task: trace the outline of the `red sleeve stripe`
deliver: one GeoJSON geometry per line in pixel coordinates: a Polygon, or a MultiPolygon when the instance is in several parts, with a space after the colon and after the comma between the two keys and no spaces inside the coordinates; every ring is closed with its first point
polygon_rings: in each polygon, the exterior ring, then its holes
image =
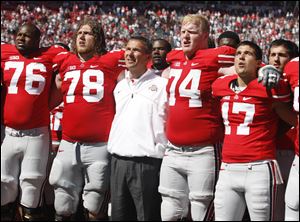
{"type": "Polygon", "coordinates": [[[218,63],[226,63],[233,64],[235,62],[231,61],[224,61],[218,60],[218,63]]]}
{"type": "Polygon", "coordinates": [[[234,59],[235,56],[233,55],[227,55],[221,54],[219,55],[218,56],[218,57],[223,58],[229,58],[234,59]]]}
{"type": "Polygon", "coordinates": [[[230,55],[218,55],[218,63],[222,63],[233,64],[234,62],[234,56],[230,55]]]}
{"type": "Polygon", "coordinates": [[[70,52],[61,52],[56,55],[59,55],[68,54],[70,52]]]}
{"type": "Polygon", "coordinates": [[[278,99],[290,97],[290,94],[287,94],[283,95],[273,95],[273,98],[280,98],[278,99]]]}
{"type": "Polygon", "coordinates": [[[122,59],[118,60],[118,67],[126,67],[125,63],[125,59],[122,59]]]}
{"type": "Polygon", "coordinates": [[[290,102],[291,100],[290,94],[286,94],[288,95],[280,95],[282,96],[278,95],[274,95],[271,97],[279,101],[284,102],[290,102]]]}

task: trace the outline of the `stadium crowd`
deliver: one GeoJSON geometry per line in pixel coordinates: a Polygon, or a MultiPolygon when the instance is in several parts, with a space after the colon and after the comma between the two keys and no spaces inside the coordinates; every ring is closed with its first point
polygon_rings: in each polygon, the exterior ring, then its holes
{"type": "MultiPolygon", "coordinates": [[[[85,3],[71,2],[57,3],[51,7],[46,4],[36,2],[32,3],[2,3],[1,12],[1,41],[8,42],[12,42],[15,33],[19,25],[26,21],[35,21],[42,31],[43,35],[41,41],[42,46],[49,46],[56,42],[60,42],[70,44],[68,40],[73,34],[77,27],[77,22],[83,19],[83,15],[90,15],[102,22],[107,40],[107,48],[110,50],[122,47],[129,37],[134,34],[156,38],[163,38],[169,41],[173,47],[180,47],[180,41],[179,37],[180,29],[180,20],[182,16],[188,13],[200,13],[206,15],[210,22],[211,28],[210,35],[216,40],[221,33],[227,30],[233,31],[237,33],[241,40],[253,40],[262,48],[263,52],[267,52],[268,43],[276,39],[283,38],[294,42],[299,46],[299,22],[297,9],[289,7],[285,9],[279,6],[271,8],[267,6],[263,7],[247,6],[237,8],[219,5],[194,3],[171,7],[167,4],[163,2],[152,7],[149,2],[136,3],[134,6],[131,2],[123,3],[117,2],[109,3],[100,1],[96,2],[89,1],[85,3]]],[[[243,6],[244,3],[239,3],[243,6]]]]}

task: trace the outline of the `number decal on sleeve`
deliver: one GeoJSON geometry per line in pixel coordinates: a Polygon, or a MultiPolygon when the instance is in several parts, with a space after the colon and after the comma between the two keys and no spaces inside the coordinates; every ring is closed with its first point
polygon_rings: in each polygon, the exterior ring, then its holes
{"type": "MultiPolygon", "coordinates": [[[[46,78],[41,75],[32,73],[35,69],[41,72],[45,72],[47,71],[45,65],[41,63],[29,63],[25,68],[25,75],[26,73],[25,82],[25,91],[29,93],[27,94],[34,95],[39,95],[43,92],[45,85],[45,79],[46,78]],[[37,86],[33,86],[33,82],[37,82],[38,84],[37,86]]],[[[15,71],[12,76],[10,84],[8,87],[8,94],[16,94],[18,93],[18,89],[17,85],[19,81],[21,75],[24,68],[24,62],[9,61],[5,63],[5,67],[4,70],[15,69],[15,71]]]]}
{"type": "Polygon", "coordinates": [[[50,129],[56,131],[62,130],[61,129],[61,122],[63,114],[62,112],[55,112],[55,114],[51,114],[50,117],[50,129]]]}
{"type": "MultiPolygon", "coordinates": [[[[179,87],[179,96],[182,97],[186,97],[190,98],[189,101],[189,107],[202,107],[202,103],[200,95],[201,95],[200,91],[198,88],[200,83],[201,71],[196,69],[191,69],[187,76],[185,78],[182,82],[179,87]],[[190,89],[186,88],[191,81],[191,85],[190,89]]],[[[169,106],[174,106],[176,102],[175,92],[176,86],[179,80],[182,73],[182,70],[178,69],[171,69],[170,74],[170,79],[173,75],[174,78],[171,84],[170,89],[169,106]]]]}
{"type": "MultiPolygon", "coordinates": [[[[82,94],[84,99],[88,102],[98,102],[103,98],[104,94],[104,75],[102,71],[100,70],[87,70],[81,75],[83,76],[82,80],[83,84],[82,94]],[[95,77],[97,81],[91,81],[91,77],[95,77]],[[91,90],[95,90],[97,92],[93,94],[91,94],[91,90]]],[[[68,91],[67,90],[66,101],[68,103],[73,103],[75,100],[75,90],[78,83],[80,79],[80,70],[76,70],[68,72],[67,72],[64,77],[64,82],[68,79],[72,79],[68,91]]]]}
{"type": "MultiPolygon", "coordinates": [[[[250,134],[250,130],[249,123],[250,125],[253,121],[253,119],[255,112],[255,106],[254,104],[250,104],[244,103],[234,102],[233,105],[232,109],[232,113],[237,114],[241,112],[245,112],[245,115],[244,122],[238,125],[236,134],[239,135],[248,135],[250,134]]],[[[231,129],[230,122],[228,118],[229,108],[229,104],[228,102],[224,102],[222,105],[222,116],[224,121],[225,129],[225,134],[227,135],[231,134],[231,129]]]]}

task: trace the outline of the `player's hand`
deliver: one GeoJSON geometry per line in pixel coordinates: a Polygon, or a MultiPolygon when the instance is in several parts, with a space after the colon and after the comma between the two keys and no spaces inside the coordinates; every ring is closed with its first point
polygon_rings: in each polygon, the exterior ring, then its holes
{"type": "Polygon", "coordinates": [[[273,88],[277,86],[281,75],[281,73],[275,66],[271,65],[267,65],[259,69],[258,74],[258,82],[262,82],[263,85],[268,89],[269,89],[273,88]]]}

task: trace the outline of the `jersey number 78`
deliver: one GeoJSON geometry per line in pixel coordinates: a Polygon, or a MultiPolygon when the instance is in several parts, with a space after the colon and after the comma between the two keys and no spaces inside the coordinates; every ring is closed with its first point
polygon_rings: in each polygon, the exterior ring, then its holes
{"type": "MultiPolygon", "coordinates": [[[[82,81],[83,85],[82,92],[83,98],[88,102],[98,102],[103,98],[104,94],[104,75],[102,71],[100,70],[92,70],[88,69],[82,73],[82,81]],[[91,82],[91,77],[95,77],[96,81],[91,82]],[[92,90],[97,93],[91,94],[91,90],[92,90]]],[[[74,93],[80,79],[80,75],[81,71],[79,70],[73,70],[75,71],[70,71],[65,74],[64,77],[64,82],[68,79],[72,79],[66,96],[66,103],[72,103],[75,101],[75,97],[74,93]]]]}

